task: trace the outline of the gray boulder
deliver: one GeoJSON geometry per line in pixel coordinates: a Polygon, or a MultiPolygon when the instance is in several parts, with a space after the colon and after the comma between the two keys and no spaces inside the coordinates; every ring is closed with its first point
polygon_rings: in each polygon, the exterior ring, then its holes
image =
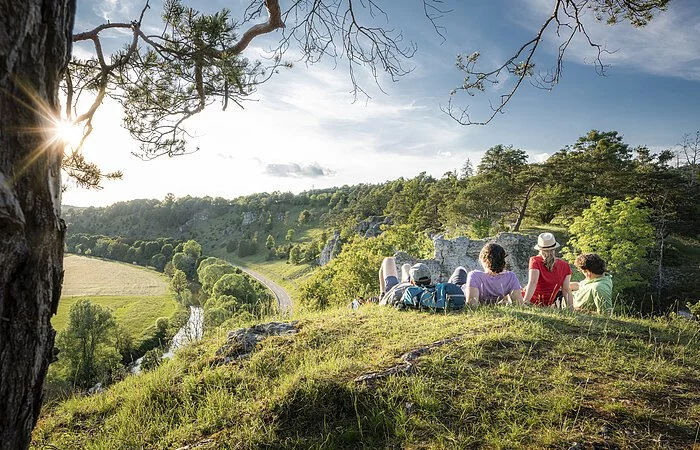
{"type": "Polygon", "coordinates": [[[482,270],[479,260],[479,254],[485,243],[494,242],[504,247],[506,254],[507,269],[514,272],[523,286],[527,283],[529,258],[537,254],[533,247],[536,243],[536,237],[515,233],[500,233],[494,237],[476,240],[465,237],[459,237],[451,240],[438,236],[434,238],[435,253],[432,259],[422,260],[416,259],[403,252],[396,252],[395,257],[399,269],[403,263],[413,264],[420,261],[430,268],[435,283],[447,281],[456,267],[463,266],[469,271],[476,269],[482,270]]]}
{"type": "Polygon", "coordinates": [[[216,356],[220,358],[222,363],[226,364],[236,360],[248,357],[254,350],[257,344],[269,336],[289,335],[297,333],[296,327],[297,321],[288,323],[280,322],[271,322],[263,324],[259,324],[249,328],[240,328],[229,332],[226,343],[216,351],[216,356]]]}

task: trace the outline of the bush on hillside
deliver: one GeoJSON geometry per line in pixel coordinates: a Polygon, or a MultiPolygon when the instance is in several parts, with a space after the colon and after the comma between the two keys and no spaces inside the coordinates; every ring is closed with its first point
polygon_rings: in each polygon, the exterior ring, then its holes
{"type": "Polygon", "coordinates": [[[160,348],[153,348],[145,353],[141,362],[141,369],[144,373],[152,370],[158,367],[162,362],[163,350],[160,348]]]}
{"type": "Polygon", "coordinates": [[[329,306],[347,304],[357,296],[370,297],[379,294],[379,290],[377,273],[384,257],[393,255],[398,251],[404,251],[419,258],[431,256],[434,251],[432,241],[424,233],[417,233],[408,225],[385,227],[383,233],[377,237],[363,238],[356,236],[346,243],[338,256],[310,276],[300,287],[300,302],[303,307],[312,310],[324,309],[329,306]]]}
{"type": "Polygon", "coordinates": [[[569,241],[570,248],[564,248],[564,255],[571,263],[579,253],[597,253],[606,261],[608,271],[614,275],[614,295],[618,294],[629,297],[637,290],[648,286],[651,273],[648,254],[654,243],[654,230],[650,223],[650,210],[644,206],[644,201],[639,198],[612,201],[601,197],[595,197],[589,208],[583,211],[581,216],[575,218],[569,229],[570,236],[569,241]]]}

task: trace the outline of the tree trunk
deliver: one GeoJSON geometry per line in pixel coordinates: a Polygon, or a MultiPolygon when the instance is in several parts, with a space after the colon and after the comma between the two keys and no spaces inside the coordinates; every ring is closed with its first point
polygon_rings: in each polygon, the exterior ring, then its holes
{"type": "Polygon", "coordinates": [[[528,204],[533,190],[537,183],[535,182],[530,185],[527,190],[524,196],[523,201],[520,207],[517,211],[518,215],[515,223],[512,230],[514,232],[519,232],[523,220],[525,216],[528,204]]]}
{"type": "Polygon", "coordinates": [[[50,133],[38,131],[46,128],[48,119],[59,112],[58,90],[60,80],[70,55],[75,0],[0,0],[0,449],[20,449],[28,447],[41,406],[43,381],[52,355],[55,334],[50,324],[50,318],[55,313],[60,295],[63,272],[63,248],[65,225],[60,218],[60,167],[63,150],[59,143],[50,140],[50,133]]]}

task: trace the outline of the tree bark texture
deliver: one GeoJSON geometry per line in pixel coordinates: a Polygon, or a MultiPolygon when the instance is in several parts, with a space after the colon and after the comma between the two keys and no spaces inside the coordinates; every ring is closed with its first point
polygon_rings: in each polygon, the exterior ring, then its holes
{"type": "Polygon", "coordinates": [[[63,277],[63,252],[65,225],[60,218],[60,166],[63,149],[59,143],[49,141],[50,133],[43,132],[51,115],[59,116],[58,90],[61,77],[69,59],[76,0],[0,0],[0,449],[23,449],[29,446],[32,428],[36,423],[41,406],[43,381],[52,355],[55,334],[49,320],[56,311],[63,277]]]}

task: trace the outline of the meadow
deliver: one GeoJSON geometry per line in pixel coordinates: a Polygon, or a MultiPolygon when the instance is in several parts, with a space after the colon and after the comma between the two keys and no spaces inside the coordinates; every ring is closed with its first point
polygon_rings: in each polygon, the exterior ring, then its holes
{"type": "Polygon", "coordinates": [[[122,325],[137,342],[146,339],[152,334],[155,321],[160,317],[172,317],[180,306],[169,291],[166,276],[155,271],[128,264],[75,255],[67,255],[64,260],[65,277],[63,290],[57,313],[52,320],[52,325],[59,332],[65,328],[69,319],[70,306],[79,299],[87,298],[93,303],[110,309],[118,324],[122,325]]]}
{"type": "Polygon", "coordinates": [[[34,433],[33,448],[177,448],[187,445],[197,449],[312,448],[696,448],[700,426],[700,347],[697,324],[677,318],[644,319],[609,317],[537,308],[483,308],[445,315],[367,306],[358,310],[336,309],[296,316],[297,334],[266,338],[249,357],[226,364],[215,352],[226,340],[228,328],[216,330],[199,343],[186,348],[153,372],[127,379],[94,396],[71,398],[41,418],[34,433]],[[442,345],[422,351],[409,369],[365,382],[357,380],[360,376],[400,366],[408,352],[442,341],[442,345]]]}
{"type": "Polygon", "coordinates": [[[69,254],[64,257],[64,268],[65,272],[62,293],[62,297],[84,296],[155,296],[167,294],[168,288],[167,279],[161,274],[135,265],[69,254]]]}

